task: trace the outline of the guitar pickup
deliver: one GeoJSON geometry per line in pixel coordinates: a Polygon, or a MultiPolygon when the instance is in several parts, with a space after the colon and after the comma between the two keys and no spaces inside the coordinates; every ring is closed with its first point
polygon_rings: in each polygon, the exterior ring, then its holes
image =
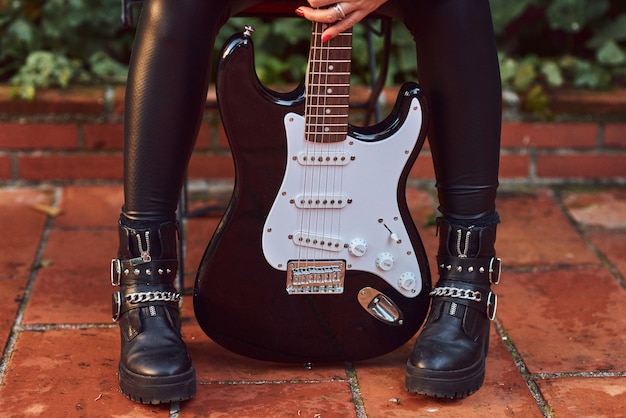
{"type": "Polygon", "coordinates": [[[309,195],[298,195],[293,199],[293,203],[299,208],[304,209],[339,209],[345,207],[350,201],[346,195],[342,194],[335,195],[321,195],[317,196],[309,195]]]}
{"type": "Polygon", "coordinates": [[[343,241],[337,238],[333,237],[316,234],[313,234],[305,232],[298,232],[293,234],[292,239],[294,244],[299,246],[316,249],[337,252],[344,249],[344,245],[343,241]]]}
{"type": "Polygon", "coordinates": [[[317,150],[312,150],[310,151],[306,151],[300,152],[297,156],[298,163],[304,166],[342,166],[346,165],[355,158],[347,151],[324,151],[314,152],[317,150]]]}

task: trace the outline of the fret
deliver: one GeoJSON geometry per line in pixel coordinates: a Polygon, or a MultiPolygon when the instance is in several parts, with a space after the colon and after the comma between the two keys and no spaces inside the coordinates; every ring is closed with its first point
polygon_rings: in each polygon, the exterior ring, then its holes
{"type": "Polygon", "coordinates": [[[335,131],[343,126],[343,123],[331,124],[333,123],[325,123],[321,124],[309,124],[307,131],[310,132],[328,132],[332,130],[336,130],[335,131]]]}
{"type": "Polygon", "coordinates": [[[351,73],[351,65],[348,63],[339,64],[333,63],[326,63],[324,64],[316,64],[316,66],[309,69],[309,74],[314,75],[318,74],[339,75],[343,77],[348,77],[351,73]]]}
{"type": "MultiPolygon", "coordinates": [[[[319,91],[329,92],[336,91],[342,91],[346,92],[349,88],[349,84],[343,83],[339,83],[328,82],[324,83],[319,83],[312,86],[312,88],[316,88],[319,91]]],[[[336,81],[334,80],[328,80],[331,81],[336,81]]]]}
{"type": "Polygon", "coordinates": [[[330,115],[330,113],[329,112],[334,109],[343,109],[344,107],[343,105],[339,104],[338,105],[328,104],[329,105],[323,104],[325,105],[315,105],[311,106],[311,109],[325,109],[327,113],[324,114],[330,115]]]}
{"type": "Polygon", "coordinates": [[[328,123],[344,124],[348,115],[329,115],[322,114],[318,115],[314,115],[310,116],[311,120],[309,122],[310,125],[320,125],[324,123],[328,123]],[[318,120],[321,123],[317,123],[318,120]]]}
{"type": "Polygon", "coordinates": [[[323,119],[329,117],[340,118],[338,117],[344,118],[348,116],[348,114],[343,112],[338,112],[330,113],[320,112],[318,113],[313,113],[309,115],[312,119],[312,120],[315,118],[319,119],[323,119]]]}
{"type": "Polygon", "coordinates": [[[349,66],[350,63],[351,65],[351,60],[345,58],[348,58],[342,54],[341,56],[337,57],[335,56],[331,57],[327,55],[324,57],[317,58],[316,62],[312,63],[316,65],[327,63],[337,63],[349,66]]]}
{"type": "Polygon", "coordinates": [[[338,99],[346,99],[350,97],[347,91],[339,91],[342,89],[336,89],[332,91],[328,91],[331,89],[327,89],[317,92],[309,92],[309,99],[313,100],[310,104],[315,104],[324,103],[326,100],[329,103],[342,103],[344,102],[338,99]]]}
{"type": "Polygon", "coordinates": [[[330,89],[325,86],[320,86],[316,87],[309,88],[307,95],[309,99],[331,99],[341,97],[349,97],[348,90],[346,87],[337,87],[330,89]]]}
{"type": "MultiPolygon", "coordinates": [[[[321,127],[317,127],[311,127],[305,131],[305,135],[315,138],[322,138],[322,141],[324,141],[324,138],[335,138],[339,135],[343,134],[345,137],[346,133],[341,126],[333,126],[321,127]]],[[[346,140],[344,138],[340,140],[346,140]]]]}
{"type": "Polygon", "coordinates": [[[313,70],[309,72],[309,74],[314,75],[318,74],[325,75],[335,75],[348,76],[352,73],[349,71],[335,71],[331,69],[332,70],[325,70],[327,71],[319,70],[313,70]]]}
{"type": "Polygon", "coordinates": [[[315,45],[311,46],[311,51],[310,51],[313,55],[317,55],[321,52],[332,53],[333,55],[346,56],[350,53],[352,48],[351,45],[335,45],[323,44],[321,45],[315,45]]]}
{"type": "Polygon", "coordinates": [[[316,93],[321,94],[325,94],[332,95],[332,93],[349,93],[349,84],[325,83],[320,83],[310,86],[310,91],[314,89],[316,93]]]}
{"type": "Polygon", "coordinates": [[[318,130],[325,131],[334,128],[338,128],[343,126],[345,124],[341,121],[334,121],[332,122],[326,121],[326,118],[322,117],[315,118],[315,116],[305,128],[307,130],[318,130]],[[319,123],[317,122],[319,119],[319,123]]]}
{"type": "Polygon", "coordinates": [[[323,142],[321,143],[339,142],[344,141],[346,133],[343,130],[337,129],[336,130],[322,131],[306,131],[305,133],[309,138],[308,140],[312,142],[323,142]]]}

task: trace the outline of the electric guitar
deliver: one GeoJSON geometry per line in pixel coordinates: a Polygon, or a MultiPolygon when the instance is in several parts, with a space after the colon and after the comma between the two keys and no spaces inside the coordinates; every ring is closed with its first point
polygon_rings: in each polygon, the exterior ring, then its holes
{"type": "Polygon", "coordinates": [[[424,142],[427,105],[416,83],[407,83],[401,88],[395,107],[385,120],[370,127],[356,127],[348,124],[352,32],[345,32],[326,43],[320,41],[325,25],[314,22],[306,82],[291,93],[278,93],[263,86],[255,74],[253,45],[249,29],[228,39],[220,56],[216,84],[219,109],[235,163],[236,178],[232,198],[206,250],[197,274],[194,291],[194,310],[201,328],[211,339],[230,350],[252,358],[280,362],[325,362],[362,360],[388,353],[408,341],[420,328],[429,307],[430,275],[425,251],[406,204],[405,192],[407,176],[424,142]]]}

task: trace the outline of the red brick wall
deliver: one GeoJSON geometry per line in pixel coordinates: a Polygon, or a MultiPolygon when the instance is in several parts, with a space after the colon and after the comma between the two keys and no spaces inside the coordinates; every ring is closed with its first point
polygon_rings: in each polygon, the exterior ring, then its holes
{"type": "MultiPolygon", "coordinates": [[[[122,105],[123,89],[118,89],[112,94],[92,89],[67,92],[43,92],[34,103],[17,102],[9,99],[6,88],[0,88],[0,184],[52,182],[67,183],[71,182],[122,181],[122,144],[123,140],[122,105]]],[[[502,183],[542,184],[591,183],[597,182],[626,183],[626,115],[620,120],[619,115],[608,118],[597,116],[580,118],[583,122],[503,122],[500,178],[502,183]]],[[[234,173],[226,139],[215,110],[207,110],[189,169],[189,177],[193,179],[231,179],[234,173]]],[[[411,171],[411,179],[430,182],[435,178],[427,145],[411,171]]]]}

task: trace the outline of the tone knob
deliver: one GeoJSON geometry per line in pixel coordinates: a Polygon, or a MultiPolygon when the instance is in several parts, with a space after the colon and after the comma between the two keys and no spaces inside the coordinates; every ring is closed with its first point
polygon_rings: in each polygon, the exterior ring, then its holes
{"type": "Polygon", "coordinates": [[[352,240],[351,240],[349,244],[349,248],[348,249],[351,254],[358,257],[362,256],[366,253],[367,249],[367,244],[365,240],[361,238],[356,238],[352,240]]]}
{"type": "Polygon", "coordinates": [[[384,271],[388,271],[392,269],[394,264],[394,259],[392,254],[388,252],[383,252],[378,255],[376,262],[377,267],[384,271]]]}
{"type": "Polygon", "coordinates": [[[400,276],[398,280],[399,287],[403,288],[402,289],[410,291],[415,289],[416,287],[417,278],[415,274],[411,272],[405,272],[400,275],[400,276]]]}

